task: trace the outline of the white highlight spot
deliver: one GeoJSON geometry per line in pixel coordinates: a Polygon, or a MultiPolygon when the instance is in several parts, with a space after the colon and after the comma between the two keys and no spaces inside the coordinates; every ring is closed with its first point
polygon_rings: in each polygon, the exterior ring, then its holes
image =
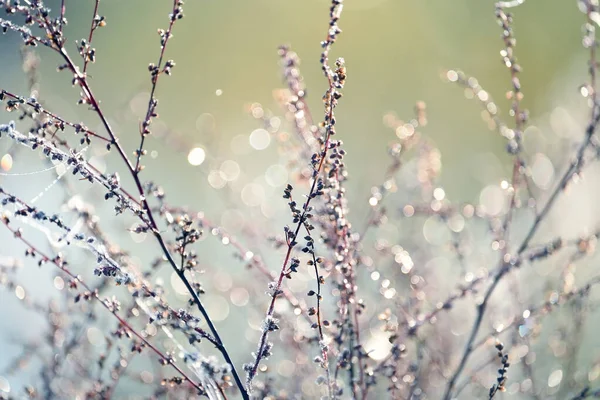
{"type": "Polygon", "coordinates": [[[206,155],[205,151],[204,149],[200,147],[196,147],[191,150],[188,154],[188,161],[191,165],[195,166],[199,166],[200,165],[205,161],[206,155]]]}

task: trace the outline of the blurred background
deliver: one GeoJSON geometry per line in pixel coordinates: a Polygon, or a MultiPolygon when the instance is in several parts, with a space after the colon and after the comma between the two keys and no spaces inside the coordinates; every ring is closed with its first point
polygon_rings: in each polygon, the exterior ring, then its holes
{"type": "MultiPolygon", "coordinates": [[[[258,110],[287,124],[273,91],[284,86],[276,48],[287,44],[299,55],[310,104],[316,119],[320,119],[326,82],[319,65],[320,46],[327,29],[329,0],[280,1],[272,0],[236,1],[187,1],[184,19],[176,24],[166,56],[177,62],[171,77],[162,77],[157,90],[159,119],[153,124],[155,134],[147,141],[144,177],[163,186],[170,204],[185,205],[234,233],[246,233],[242,240],[246,246],[260,253],[274,271],[281,258],[263,238],[280,234],[289,220],[286,202],[281,199],[282,187],[289,181],[284,153],[249,110],[258,110]]],[[[477,102],[466,99],[463,89],[442,79],[447,69],[459,69],[477,78],[501,108],[501,117],[508,121],[510,76],[499,55],[503,45],[492,1],[347,0],[340,24],[343,31],[333,49],[331,60],[341,55],[347,61],[348,81],[336,113],[339,137],[345,143],[351,220],[360,226],[364,221],[372,186],[380,185],[389,162],[385,151],[396,135],[383,121],[389,111],[406,120],[413,118],[416,101],[426,102],[428,123],[421,133],[432,139],[442,154],[441,186],[451,201],[481,203],[491,196],[485,189],[509,177],[512,166],[503,139],[491,129],[477,102]]],[[[531,122],[525,145],[530,154],[538,154],[539,192],[546,190],[587,122],[588,110],[577,88],[587,80],[587,55],[581,44],[584,18],[575,1],[529,0],[515,11],[516,56],[522,66],[523,104],[530,112],[531,122]]],[[[148,63],[157,61],[159,50],[158,28],[166,28],[171,0],[102,0],[99,13],[106,17],[107,26],[95,33],[93,44],[97,51],[97,61],[89,67],[90,84],[125,148],[132,152],[139,142],[139,122],[146,110],[149,87],[148,63]]],[[[260,321],[263,308],[243,309],[255,294],[244,289],[240,283],[257,277],[232,260],[230,250],[215,245],[209,234],[210,243],[199,245],[199,253],[212,252],[201,262],[211,278],[200,277],[209,289],[209,311],[223,328],[224,342],[233,344],[235,358],[246,361],[256,342],[257,326],[249,325],[242,342],[235,326],[240,317],[260,321]]],[[[19,294],[0,291],[0,389],[18,388],[34,379],[35,373],[3,377],[3,369],[35,339],[41,323],[18,311],[19,294]]],[[[39,48],[39,95],[49,109],[68,120],[83,121],[93,130],[103,131],[95,115],[76,103],[78,95],[67,72],[55,72],[60,60],[47,49],[39,48]]],[[[0,176],[0,185],[28,200],[34,198],[47,186],[39,206],[59,208],[64,198],[58,186],[49,186],[57,171],[45,171],[39,159],[21,151],[14,155],[9,173],[0,176]]],[[[10,33],[0,37],[1,88],[28,96],[27,80],[22,69],[19,37],[10,33]]],[[[67,36],[76,55],[75,41],[88,35],[94,1],[67,0],[67,36]]],[[[575,234],[593,229],[596,190],[588,189],[566,229],[575,234]]],[[[152,260],[147,241],[128,235],[128,220],[107,226],[141,264],[152,260]]],[[[27,284],[22,289],[42,299],[54,296],[52,280],[55,272],[48,269],[21,271],[27,284]]],[[[88,156],[108,171],[123,171],[118,160],[98,147],[89,149],[88,156]]],[[[7,257],[21,254],[5,232],[0,232],[0,255],[7,257]]],[[[406,233],[395,227],[383,229],[389,240],[401,242],[406,233]]],[[[110,217],[111,205],[98,204],[98,214],[110,217]]],[[[0,156],[9,150],[11,143],[0,139],[0,156]]],[[[398,213],[403,201],[390,204],[390,213],[398,213]]],[[[98,197],[100,192],[85,188],[88,199],[98,197]]],[[[14,117],[1,112],[2,124],[14,117]]],[[[167,283],[172,276],[165,270],[162,277],[167,283]]],[[[59,1],[46,1],[56,10],[59,1]]]]}
{"type": "MultiPolygon", "coordinates": [[[[355,0],[345,3],[342,36],[334,48],[333,57],[343,56],[347,60],[350,79],[345,91],[347,96],[338,113],[350,164],[353,177],[350,184],[357,187],[374,184],[373,178],[381,167],[377,162],[392,134],[382,123],[383,114],[392,110],[405,119],[412,117],[415,102],[421,100],[427,103],[429,126],[426,134],[434,139],[444,156],[444,184],[450,197],[457,200],[474,199],[479,189],[471,184],[472,154],[493,153],[505,164],[503,140],[486,129],[477,104],[465,100],[461,90],[442,81],[439,75],[446,69],[458,68],[475,77],[505,111],[508,107],[503,95],[510,89],[508,75],[499,55],[502,44],[491,1],[459,1],[435,3],[413,1],[355,0]]],[[[272,91],[282,86],[277,47],[283,44],[291,45],[303,61],[301,65],[313,110],[319,110],[325,82],[319,66],[320,45],[328,22],[328,1],[283,2],[259,0],[250,2],[204,1],[185,4],[186,21],[177,26],[166,56],[177,61],[176,73],[159,87],[161,122],[182,138],[182,153],[195,144],[207,149],[207,163],[231,158],[232,140],[239,135],[248,135],[257,124],[245,111],[247,105],[256,101],[279,113],[272,91]]],[[[129,149],[138,139],[135,128],[143,97],[148,91],[147,64],[158,59],[158,27],[164,28],[169,3],[158,0],[103,0],[101,10],[109,25],[93,39],[99,60],[89,69],[96,91],[129,149]]],[[[581,44],[583,17],[574,2],[549,0],[541,6],[533,0],[518,8],[514,25],[517,38],[517,56],[523,68],[522,77],[525,104],[534,120],[551,112],[553,106],[566,96],[576,92],[586,75],[585,52],[581,44]]],[[[81,113],[70,99],[77,99],[78,92],[65,90],[71,77],[55,73],[58,61],[41,49],[41,89],[48,104],[54,104],[64,116],[74,118],[81,113]]],[[[68,4],[68,37],[73,42],[87,35],[93,2],[74,1],[68,4]]],[[[2,82],[21,93],[26,85],[18,61],[3,64],[2,82]]],[[[161,152],[161,158],[147,167],[160,178],[171,175],[168,165],[186,162],[184,158],[175,158],[161,152]]],[[[3,57],[18,57],[19,40],[7,34],[0,42],[3,57]]],[[[244,172],[257,173],[263,167],[269,152],[251,154],[255,162],[244,164],[244,172]]],[[[187,176],[202,182],[201,174],[207,172],[207,164],[198,168],[186,170],[187,176]]],[[[167,191],[179,201],[190,194],[178,192],[165,183],[167,191]]],[[[160,141],[153,141],[154,150],[160,150],[160,141]]],[[[97,122],[92,119],[87,125],[94,127],[97,122]]]]}

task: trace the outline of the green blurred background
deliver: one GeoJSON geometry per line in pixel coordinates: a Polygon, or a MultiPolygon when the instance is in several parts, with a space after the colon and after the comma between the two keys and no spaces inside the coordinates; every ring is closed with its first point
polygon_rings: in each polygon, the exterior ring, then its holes
{"type": "MultiPolygon", "coordinates": [[[[457,1],[352,0],[346,2],[341,25],[343,33],[334,47],[333,56],[346,58],[349,76],[344,99],[338,110],[339,131],[346,145],[352,179],[350,184],[360,186],[378,183],[381,155],[394,134],[381,123],[383,114],[392,110],[405,119],[412,118],[415,101],[422,100],[427,103],[429,124],[425,133],[436,141],[443,155],[443,180],[450,198],[456,200],[474,199],[480,189],[470,181],[470,155],[491,151],[505,161],[503,140],[489,130],[481,118],[478,105],[463,98],[462,90],[440,80],[443,69],[458,68],[478,78],[482,86],[491,93],[503,110],[508,109],[503,93],[510,89],[509,75],[498,54],[502,44],[492,1],[457,1]]],[[[250,1],[189,1],[185,6],[186,19],[176,25],[166,56],[177,61],[173,76],[160,82],[159,92],[161,121],[185,139],[186,144],[209,146],[208,159],[226,157],[231,137],[247,133],[258,126],[243,110],[248,103],[259,102],[279,114],[279,109],[272,96],[272,89],[283,86],[276,49],[279,44],[290,44],[303,60],[301,67],[308,89],[310,102],[318,117],[325,84],[318,61],[328,19],[326,0],[285,1],[254,0],[250,1]],[[215,129],[202,132],[196,127],[199,116],[207,113],[214,116],[215,129]],[[221,96],[214,95],[217,89],[223,90],[221,96]]],[[[526,105],[534,120],[548,112],[556,99],[569,91],[574,94],[585,78],[584,50],[580,44],[583,18],[574,1],[548,0],[530,0],[516,10],[517,57],[523,67],[522,79],[526,105]]],[[[94,40],[98,61],[90,67],[91,82],[108,115],[115,116],[139,93],[149,91],[147,64],[157,60],[158,46],[157,27],[165,28],[171,2],[160,0],[103,0],[99,12],[107,18],[108,26],[96,33],[94,40]]],[[[42,97],[63,115],[74,116],[77,91],[65,91],[71,77],[53,72],[59,60],[42,49],[42,97]]],[[[66,36],[72,41],[87,36],[93,1],[67,1],[69,24],[66,36]]],[[[25,86],[17,63],[3,63],[2,83],[17,92],[25,86]]],[[[130,150],[138,140],[136,119],[116,121],[119,133],[130,150]]],[[[19,45],[13,34],[0,38],[2,57],[15,57],[19,45]]],[[[181,161],[162,155],[155,161],[147,161],[148,167],[169,174],[169,164],[181,161]]],[[[148,149],[158,149],[162,145],[151,140],[148,149]]],[[[88,125],[94,127],[94,119],[88,115],[88,125]]],[[[186,172],[192,178],[196,173],[189,168],[186,172]]]]}

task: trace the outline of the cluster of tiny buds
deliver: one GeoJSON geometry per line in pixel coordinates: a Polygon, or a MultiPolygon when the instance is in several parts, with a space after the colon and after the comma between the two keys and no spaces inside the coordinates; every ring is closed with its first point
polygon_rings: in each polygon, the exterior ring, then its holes
{"type": "MultiPolygon", "coordinates": [[[[284,71],[284,77],[291,93],[291,97],[288,101],[288,105],[292,106],[294,111],[294,116],[298,122],[306,123],[304,111],[305,111],[305,104],[303,100],[306,96],[307,92],[298,68],[300,61],[296,53],[290,50],[288,46],[280,46],[278,52],[279,56],[281,57],[284,71]]],[[[307,126],[299,126],[300,129],[305,129],[307,126]]]]}
{"type": "Polygon", "coordinates": [[[170,59],[165,62],[164,66],[161,67],[154,64],[155,63],[150,63],[148,66],[148,71],[150,72],[153,83],[155,81],[156,77],[162,73],[164,73],[167,75],[171,75],[172,71],[172,68],[176,65],[175,61],[170,59]]]}
{"type": "Polygon", "coordinates": [[[516,123],[514,140],[510,140],[508,146],[508,150],[510,154],[517,154],[521,151],[520,146],[523,126],[529,118],[529,114],[527,110],[520,110],[520,103],[523,98],[523,94],[521,90],[521,84],[518,75],[521,71],[521,67],[518,63],[514,55],[514,48],[516,44],[511,25],[513,21],[511,13],[507,13],[503,8],[501,3],[496,4],[496,17],[500,26],[502,27],[505,47],[501,52],[502,60],[505,66],[510,70],[511,76],[512,90],[507,93],[507,98],[513,100],[510,115],[514,117],[516,123]]]}
{"type": "Polygon", "coordinates": [[[180,385],[184,382],[183,378],[176,376],[177,377],[167,378],[163,378],[161,381],[161,385],[163,386],[167,386],[174,387],[180,385]]]}
{"type": "Polygon", "coordinates": [[[493,384],[489,391],[489,399],[491,400],[499,391],[502,392],[506,391],[505,385],[507,380],[506,374],[510,364],[508,361],[508,354],[503,353],[504,345],[498,341],[495,346],[496,350],[498,351],[497,355],[501,362],[501,367],[498,371],[497,383],[493,384]]]}
{"type": "MultiPolygon", "coordinates": [[[[503,37],[505,44],[505,49],[501,51],[501,54],[503,59],[503,63],[515,73],[521,72],[521,68],[517,63],[513,53],[516,43],[516,39],[514,38],[511,25],[513,21],[512,14],[506,13],[501,6],[496,6],[496,17],[500,26],[503,28],[503,37]]],[[[520,92],[520,85],[518,80],[513,82],[516,93],[520,92]]]]}
{"type": "Polygon", "coordinates": [[[323,70],[326,75],[329,75],[327,63],[328,54],[331,47],[336,40],[338,35],[341,33],[341,30],[337,24],[342,12],[343,8],[343,0],[332,0],[332,4],[330,8],[330,17],[328,34],[326,40],[322,41],[321,45],[324,49],[320,61],[322,65],[323,70]]]}
{"type": "Polygon", "coordinates": [[[163,57],[167,43],[172,36],[172,30],[174,22],[184,17],[182,5],[185,3],[181,0],[175,0],[173,11],[169,15],[170,24],[168,30],[160,29],[157,31],[160,38],[160,43],[161,51],[158,64],[151,63],[147,66],[150,73],[152,88],[145,117],[140,126],[141,141],[139,147],[133,152],[136,158],[135,169],[135,173],[138,174],[146,167],[140,163],[142,156],[146,155],[147,151],[143,148],[145,137],[151,133],[150,127],[152,123],[152,118],[159,118],[156,109],[158,105],[158,99],[154,98],[154,94],[159,77],[162,74],[171,75],[173,68],[176,64],[171,58],[162,64],[163,57]]]}
{"type": "Polygon", "coordinates": [[[96,49],[91,47],[91,46],[86,39],[81,39],[77,44],[78,51],[81,56],[84,60],[86,62],[90,62],[94,63],[96,60],[96,49]]]}
{"type": "Polygon", "coordinates": [[[194,221],[187,215],[177,215],[174,219],[171,225],[178,236],[175,239],[175,252],[181,255],[184,269],[194,269],[198,264],[197,256],[196,252],[187,250],[187,247],[200,239],[203,232],[193,226],[194,221]]]}
{"type": "Polygon", "coordinates": [[[164,366],[175,363],[175,358],[173,354],[169,352],[166,352],[164,357],[159,360],[160,364],[164,366]]]}
{"type": "Polygon", "coordinates": [[[283,290],[279,289],[278,288],[277,282],[272,281],[274,282],[268,282],[268,291],[266,292],[270,297],[274,298],[282,294],[283,292],[283,290]]]}
{"type": "Polygon", "coordinates": [[[284,276],[288,279],[292,279],[292,273],[296,273],[298,272],[298,268],[300,264],[300,260],[296,257],[292,257],[290,261],[290,264],[288,270],[284,272],[284,276]]]}
{"type": "MultiPolygon", "coordinates": [[[[87,290],[81,293],[78,293],[74,298],[74,302],[77,303],[82,300],[86,301],[90,301],[98,297],[98,290],[96,289],[92,292],[87,290]]],[[[70,288],[76,288],[76,281],[72,280],[70,283],[70,288]]]]}
{"type": "Polygon", "coordinates": [[[335,135],[335,128],[336,120],[333,114],[333,110],[337,105],[338,100],[342,97],[342,93],[337,90],[343,88],[346,80],[346,69],[343,58],[339,58],[336,62],[336,68],[335,72],[331,74],[330,81],[330,88],[323,97],[323,100],[325,104],[325,119],[319,126],[327,129],[328,136],[335,135]]]}
{"type": "Polygon", "coordinates": [[[96,15],[95,16],[93,20],[93,24],[92,29],[95,29],[99,27],[105,27],[106,25],[106,20],[104,16],[96,15]]]}
{"type": "MultiPolygon", "coordinates": [[[[158,99],[152,98],[149,103],[149,107],[146,119],[141,123],[141,128],[142,136],[146,136],[151,133],[150,126],[152,122],[152,118],[158,118],[158,113],[156,112],[156,108],[158,105],[158,99]]],[[[134,155],[138,158],[147,154],[146,150],[141,148],[135,150],[134,155]]],[[[155,79],[155,77],[152,78],[155,79]]]]}
{"type": "Polygon", "coordinates": [[[270,316],[263,321],[262,330],[266,332],[273,332],[277,330],[279,330],[279,320],[270,316]]]}
{"type": "MultiPolygon", "coordinates": [[[[334,78],[336,84],[336,88],[343,88],[347,77],[346,72],[345,62],[344,58],[341,57],[336,60],[335,65],[336,66],[334,78]]],[[[342,94],[337,91],[333,93],[333,98],[337,99],[341,98],[342,94]]]]}
{"type": "Polygon", "coordinates": [[[283,198],[286,199],[290,199],[292,198],[292,194],[293,188],[291,184],[287,184],[284,190],[284,193],[283,198]]]}
{"type": "MultiPolygon", "coordinates": [[[[286,238],[286,242],[289,248],[290,247],[294,247],[297,243],[295,239],[296,239],[296,235],[294,231],[288,226],[284,226],[284,233],[286,238]]],[[[295,213],[296,209],[292,209],[292,212],[295,213]]],[[[289,206],[292,207],[296,207],[294,206],[289,206]]]]}
{"type": "MultiPolygon", "coordinates": [[[[2,33],[6,34],[8,30],[19,32],[22,36],[24,45],[27,46],[36,47],[40,43],[46,46],[51,47],[52,43],[50,39],[43,39],[39,37],[33,36],[29,28],[13,24],[12,22],[4,20],[0,20],[0,26],[2,29],[2,33]]],[[[28,16],[25,23],[33,23],[33,19],[28,16]]]]}
{"type": "Polygon", "coordinates": [[[175,6],[172,13],[170,14],[169,15],[171,21],[173,22],[176,20],[181,19],[184,17],[183,10],[182,5],[183,7],[184,1],[182,0],[178,0],[175,2],[175,6]]]}

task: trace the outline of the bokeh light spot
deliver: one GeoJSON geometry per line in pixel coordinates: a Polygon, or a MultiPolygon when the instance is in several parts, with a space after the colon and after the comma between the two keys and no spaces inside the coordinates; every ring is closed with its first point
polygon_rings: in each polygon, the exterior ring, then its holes
{"type": "Polygon", "coordinates": [[[7,172],[11,170],[13,165],[13,159],[11,155],[7,153],[0,160],[0,167],[3,171],[7,172]]]}
{"type": "Polygon", "coordinates": [[[264,129],[260,128],[255,130],[250,134],[249,141],[251,146],[256,150],[264,150],[269,146],[271,139],[269,132],[264,129]]]}
{"type": "Polygon", "coordinates": [[[199,166],[200,165],[205,161],[206,155],[205,151],[203,148],[199,147],[194,147],[188,154],[188,161],[191,165],[195,166],[199,166]]]}

